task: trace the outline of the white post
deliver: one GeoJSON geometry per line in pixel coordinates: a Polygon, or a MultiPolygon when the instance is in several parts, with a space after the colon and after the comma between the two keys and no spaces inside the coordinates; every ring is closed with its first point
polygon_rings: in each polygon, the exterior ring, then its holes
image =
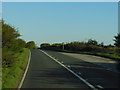
{"type": "Polygon", "coordinates": [[[63,46],[62,48],[64,51],[64,43],[63,41],[62,46],[63,46]]]}

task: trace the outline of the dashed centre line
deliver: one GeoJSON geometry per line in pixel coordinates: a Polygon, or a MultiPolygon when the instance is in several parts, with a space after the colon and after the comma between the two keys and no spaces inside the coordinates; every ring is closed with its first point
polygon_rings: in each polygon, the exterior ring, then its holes
{"type": "Polygon", "coordinates": [[[82,75],[80,74],[82,73],[78,72],[79,75],[82,75]]]}
{"type": "Polygon", "coordinates": [[[103,89],[103,87],[99,85],[97,85],[98,88],[103,89]]]}
{"type": "MultiPolygon", "coordinates": [[[[88,82],[80,76],[81,72],[79,75],[67,67],[71,67],[70,66],[66,66],[60,62],[56,59],[51,56],[44,51],[43,50],[39,50],[42,52],[46,55],[52,59],[65,68],[74,75],[82,81],[88,86],[92,89],[94,90],[98,90],[98,89],[94,87],[91,83],[88,82]]],[[[99,85],[98,87],[100,87],[99,85]]]]}

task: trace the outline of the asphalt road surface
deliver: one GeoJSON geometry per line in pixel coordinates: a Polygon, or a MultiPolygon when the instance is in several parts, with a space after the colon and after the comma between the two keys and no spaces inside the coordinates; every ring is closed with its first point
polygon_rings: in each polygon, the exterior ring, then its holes
{"type": "Polygon", "coordinates": [[[46,50],[42,51],[39,49],[33,49],[35,50],[31,50],[31,59],[28,71],[22,86],[22,88],[79,88],[84,89],[82,88],[91,89],[95,89],[114,88],[119,88],[119,73],[114,71],[110,70],[102,65],[94,64],[96,63],[89,62],[80,58],[76,56],[76,57],[72,55],[68,55],[64,53],[52,51],[48,51],[46,50]]]}

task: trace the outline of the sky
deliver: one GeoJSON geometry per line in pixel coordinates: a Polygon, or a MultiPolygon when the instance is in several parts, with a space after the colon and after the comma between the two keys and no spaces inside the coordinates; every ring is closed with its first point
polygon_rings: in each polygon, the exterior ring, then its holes
{"type": "Polygon", "coordinates": [[[118,3],[116,2],[3,2],[2,5],[2,16],[6,23],[7,23],[17,28],[21,35],[22,35],[21,38],[27,41],[31,41],[32,40],[36,42],[38,46],[42,43],[59,43],[63,42],[65,43],[75,41],[86,41],[89,39],[94,39],[98,41],[99,43],[104,42],[106,45],[115,43],[114,42],[113,40],[114,36],[118,33],[118,3]]]}
{"type": "Polygon", "coordinates": [[[2,2],[0,2],[0,20],[2,17],[2,2]]]}
{"type": "Polygon", "coordinates": [[[120,0],[2,0],[0,1],[7,2],[118,2],[120,0]]]}

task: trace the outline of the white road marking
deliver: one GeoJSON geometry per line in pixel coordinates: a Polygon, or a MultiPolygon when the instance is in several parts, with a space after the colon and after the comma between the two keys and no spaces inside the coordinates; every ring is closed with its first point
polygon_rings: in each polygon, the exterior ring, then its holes
{"type": "Polygon", "coordinates": [[[97,85],[98,88],[103,89],[103,87],[99,85],[97,85]]]}
{"type": "Polygon", "coordinates": [[[70,67],[69,64],[67,67],[71,68],[70,67]]]}
{"type": "Polygon", "coordinates": [[[79,72],[77,73],[81,75],[81,73],[79,72]]]}
{"type": "Polygon", "coordinates": [[[62,64],[64,63],[62,62],[61,62],[62,64]]]}
{"type": "Polygon", "coordinates": [[[59,64],[65,68],[74,75],[81,80],[87,85],[94,90],[99,90],[97,89],[91,84],[84,79],[73,71],[67,67],[63,64],[61,63],[57,60],[45,52],[46,51],[40,50],[42,52],[48,56],[59,64]]]}
{"type": "Polygon", "coordinates": [[[30,52],[28,61],[25,72],[24,73],[21,81],[18,87],[18,90],[21,90],[19,89],[23,86],[22,85],[25,78],[29,67],[31,55],[31,51],[29,49],[29,53],[30,52]]]}
{"type": "MultiPolygon", "coordinates": [[[[91,57],[97,57],[92,55],[92,56],[91,55],[82,54],[82,57],[81,56],[79,57],[78,55],[74,53],[74,54],[73,53],[70,53],[68,54],[68,53],[64,53],[64,52],[62,54],[68,55],[68,56],[71,56],[75,58],[80,59],[86,62],[91,63],[95,65],[98,65],[101,66],[107,69],[106,70],[108,70],[107,68],[109,68],[109,71],[112,71],[112,72],[119,73],[119,71],[114,69],[116,69],[97,63],[96,60],[93,60],[91,58],[89,58],[90,59],[88,62],[87,58],[85,58],[84,56],[90,57],[89,56],[91,56],[91,57]],[[81,57],[81,58],[80,57],[81,57]]],[[[102,58],[102,59],[104,59],[104,60],[102,60],[102,62],[105,62],[105,63],[113,63],[116,64],[117,62],[111,59],[101,57],[97,56],[98,59],[102,58]],[[108,62],[106,62],[107,60],[108,62]]],[[[97,61],[101,61],[101,60],[97,60],[97,61]]],[[[80,53],[79,55],[81,55],[80,53]]]]}

